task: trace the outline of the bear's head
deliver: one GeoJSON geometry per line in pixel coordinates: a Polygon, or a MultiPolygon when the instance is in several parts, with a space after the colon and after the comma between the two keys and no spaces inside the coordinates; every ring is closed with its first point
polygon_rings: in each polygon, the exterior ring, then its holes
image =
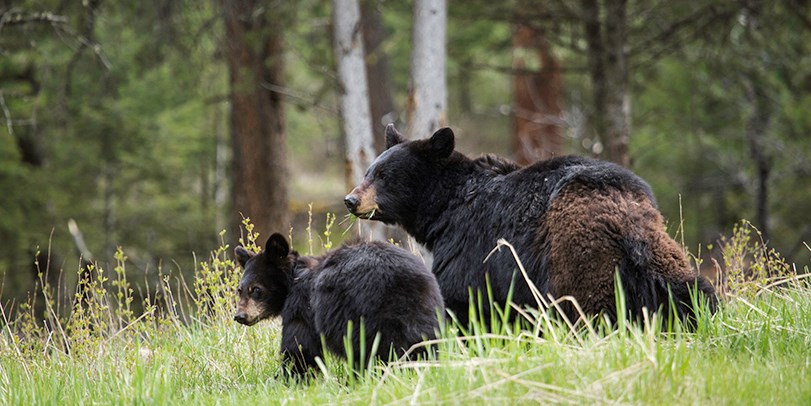
{"type": "Polygon", "coordinates": [[[356,186],[345,198],[344,202],[350,213],[358,217],[381,221],[388,224],[404,224],[406,217],[416,214],[426,199],[434,199],[430,192],[437,175],[454,152],[455,141],[454,134],[450,128],[443,128],[437,131],[428,139],[408,141],[396,130],[393,124],[386,126],[386,150],[370,165],[361,184],[356,186]]]}
{"type": "Polygon", "coordinates": [[[238,263],[243,267],[244,271],[237,291],[239,298],[236,314],[234,320],[242,324],[250,326],[255,324],[261,320],[279,315],[287,298],[293,278],[292,273],[293,261],[288,243],[285,237],[280,234],[276,233],[269,237],[262,252],[256,254],[247,250],[241,246],[235,247],[235,253],[238,263]]]}

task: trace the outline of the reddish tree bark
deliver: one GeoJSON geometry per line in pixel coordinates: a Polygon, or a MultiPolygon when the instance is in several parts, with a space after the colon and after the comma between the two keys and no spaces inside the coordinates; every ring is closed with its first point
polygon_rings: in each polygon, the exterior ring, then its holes
{"type": "Polygon", "coordinates": [[[275,231],[286,232],[290,226],[288,208],[286,152],[286,139],[282,96],[267,89],[264,85],[283,86],[283,29],[281,25],[287,18],[284,14],[284,6],[272,6],[260,0],[222,0],[226,32],[224,51],[229,69],[232,144],[233,148],[232,167],[232,223],[236,230],[243,216],[250,217],[263,239],[275,231]]]}
{"type": "Polygon", "coordinates": [[[529,27],[520,25],[513,34],[513,68],[515,72],[513,76],[513,148],[515,160],[523,165],[561,155],[563,151],[563,136],[560,124],[562,83],[561,71],[559,63],[552,53],[549,45],[541,33],[529,27]]]}

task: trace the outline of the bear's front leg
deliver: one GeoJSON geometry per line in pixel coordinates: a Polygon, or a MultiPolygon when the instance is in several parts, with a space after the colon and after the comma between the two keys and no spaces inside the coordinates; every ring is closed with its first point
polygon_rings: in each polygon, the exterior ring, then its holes
{"type": "Polygon", "coordinates": [[[316,357],[322,357],[322,350],[320,341],[313,327],[305,323],[299,322],[292,322],[290,323],[285,323],[282,330],[282,343],[281,348],[283,372],[286,376],[290,376],[301,378],[307,375],[313,375],[317,366],[316,357]]]}

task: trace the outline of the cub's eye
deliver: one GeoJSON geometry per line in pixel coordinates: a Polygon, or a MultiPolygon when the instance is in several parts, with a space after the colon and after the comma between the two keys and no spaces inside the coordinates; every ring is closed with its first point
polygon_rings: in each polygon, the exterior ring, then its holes
{"type": "Polygon", "coordinates": [[[237,290],[237,292],[240,296],[241,295],[243,290],[240,286],[237,290]]]}
{"type": "Polygon", "coordinates": [[[255,286],[251,288],[249,292],[251,295],[256,296],[260,295],[262,291],[261,288],[255,286]]]}

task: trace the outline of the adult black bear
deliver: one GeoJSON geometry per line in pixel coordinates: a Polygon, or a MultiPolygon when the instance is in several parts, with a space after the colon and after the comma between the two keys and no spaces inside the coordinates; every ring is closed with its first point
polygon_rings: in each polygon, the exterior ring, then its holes
{"type": "Polygon", "coordinates": [[[415,344],[435,337],[439,328],[438,315],[444,312],[442,298],[435,278],[419,259],[407,251],[388,243],[370,242],[343,245],[318,257],[298,255],[297,251],[291,251],[286,238],[277,233],[267,240],[265,250],[256,255],[240,246],[235,249],[236,258],[244,270],[238,289],[239,301],[235,321],[251,326],[262,319],[282,315],[281,351],[285,366],[299,376],[316,366],[315,358],[322,355],[321,335],[329,351],[346,358],[344,338],[347,334],[349,321],[353,324],[352,347],[354,366],[361,366],[368,362],[360,356],[370,357],[376,334],[380,336],[378,358],[387,359],[391,350],[399,358],[415,344]],[[364,326],[365,347],[361,349],[360,323],[364,326]]]}
{"type": "MultiPolygon", "coordinates": [[[[629,315],[635,318],[641,317],[643,307],[652,310],[664,309],[686,321],[694,315],[689,291],[694,287],[705,295],[711,308],[716,307],[714,289],[708,281],[692,272],[682,249],[666,232],[651,189],[645,181],[619,165],[588,158],[568,156],[547,160],[522,168],[507,160],[490,155],[472,160],[454,150],[454,135],[450,128],[439,129],[430,139],[406,141],[391,124],[386,129],[387,148],[369,167],[364,180],[344,200],[349,211],[358,216],[401,226],[434,254],[433,271],[437,277],[446,305],[464,323],[468,322],[469,290],[484,292],[488,277],[494,299],[502,305],[506,302],[517,264],[506,249],[483,261],[502,237],[514,246],[531,280],[542,294],[554,297],[573,296],[587,315],[606,314],[616,321],[614,282],[618,270],[624,291],[629,315]]],[[[527,284],[518,275],[512,300],[517,304],[532,305],[537,304],[527,284]]],[[[565,311],[570,318],[576,315],[572,306],[566,306],[565,311]]]]}

